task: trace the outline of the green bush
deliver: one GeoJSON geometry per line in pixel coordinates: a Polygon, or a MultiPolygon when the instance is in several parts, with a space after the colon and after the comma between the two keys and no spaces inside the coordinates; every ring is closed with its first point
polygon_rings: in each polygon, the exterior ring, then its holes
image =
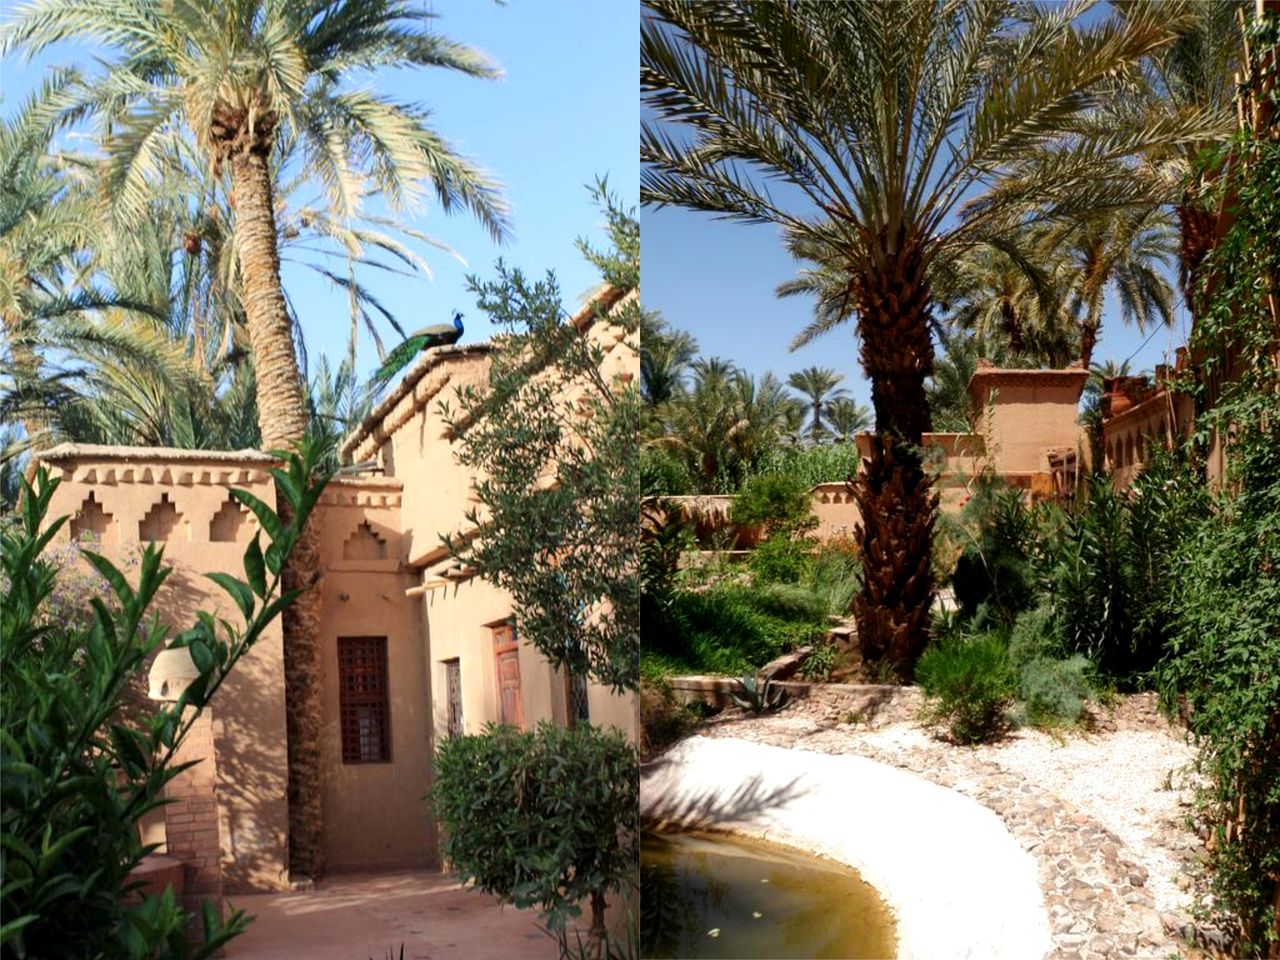
{"type": "Polygon", "coordinates": [[[677,591],[658,622],[644,621],[644,651],[667,658],[690,672],[705,672],[732,675],[753,671],[788,650],[819,641],[826,633],[825,619],[796,618],[796,613],[811,603],[809,615],[819,609],[816,601],[802,599],[802,592],[783,593],[773,588],[765,589],[725,583],[702,591],[677,591]]]}
{"type": "Polygon", "coordinates": [[[929,722],[946,722],[953,738],[959,743],[975,743],[993,738],[1003,730],[1005,710],[1012,704],[1017,690],[1017,678],[1013,670],[1004,641],[997,634],[985,633],[971,637],[949,636],[925,652],[916,666],[916,679],[929,701],[925,714],[929,722]]]}
{"type": "Polygon", "coordinates": [[[814,555],[800,582],[804,587],[820,598],[826,613],[830,615],[843,615],[848,613],[853,598],[861,587],[862,577],[862,566],[857,556],[825,544],[814,555]]]}
{"type": "Polygon", "coordinates": [[[564,945],[568,920],[581,914],[581,904],[589,899],[592,910],[591,938],[599,943],[604,937],[605,896],[633,883],[638,857],[638,770],[636,752],[621,732],[582,725],[562,729],[546,722],[526,733],[507,726],[488,726],[482,734],[443,740],[435,760],[436,780],[429,797],[434,810],[446,830],[442,850],[463,880],[520,908],[536,907],[564,945]]]}
{"type": "Polygon", "coordinates": [[[187,917],[171,893],[133,896],[128,875],[151,849],[140,844],[139,821],[163,803],[164,787],[185,768],[173,759],[200,709],[207,705],[231,670],[298,591],[279,592],[280,572],[325,484],[309,480],[323,450],[310,445],[283,470],[272,471],[296,519],[285,524],[268,506],[242,490],[231,493],[254,512],[271,542],[264,552],[259,534],[244,553],[244,581],[222,573],[209,575],[232,599],[245,620],[239,627],[204,612],[169,645],[186,648],[200,673],[177,701],[134,710],[130,691],[141,682],[148,657],[168,639],[151,606],[170,570],[162,566],[163,551],[150,545],[142,555],[133,586],[107,558],[85,550],[82,556],[110,586],[111,602],[91,597],[92,616],[52,620],[45,613],[60,573],[45,551],[66,518],[42,528],[56,482],[42,469],[24,492],[20,528],[0,533],[5,600],[0,607],[0,800],[1,943],[6,957],[131,958],[210,956],[245,928],[246,918],[238,910],[224,923],[212,904],[204,904],[204,945],[186,944],[187,917]]]}
{"type": "Polygon", "coordinates": [[[748,559],[748,566],[757,581],[785,584],[796,584],[806,577],[812,564],[813,542],[806,538],[793,537],[786,533],[780,532],[771,536],[752,551],[748,559]]]}
{"type": "Polygon", "coordinates": [[[741,526],[763,526],[770,534],[801,531],[812,528],[817,523],[812,511],[811,485],[792,475],[784,474],[767,474],[753,477],[743,486],[734,500],[731,515],[733,522],[741,526]]]}
{"type": "Polygon", "coordinates": [[[1092,678],[1094,667],[1086,657],[1076,655],[1068,658],[1036,657],[1024,663],[1019,670],[1019,694],[1026,722],[1033,726],[1049,727],[1076,724],[1082,719],[1087,702],[1097,697],[1092,678]]]}
{"type": "Polygon", "coordinates": [[[640,489],[643,496],[677,496],[697,493],[696,486],[683,459],[668,449],[657,445],[641,445],[639,452],[640,489]]]}
{"type": "Polygon", "coordinates": [[[1034,580],[1031,558],[1034,547],[1034,526],[1031,513],[1020,491],[1009,487],[993,477],[980,477],[971,499],[963,508],[959,517],[948,524],[948,535],[958,542],[960,550],[951,580],[957,602],[965,618],[973,619],[981,606],[992,621],[1006,627],[1034,601],[1034,580]]]}
{"type": "Polygon", "coordinates": [[[833,644],[824,642],[815,645],[809,656],[804,660],[800,670],[802,676],[811,682],[825,682],[829,681],[836,665],[837,657],[837,649],[833,644]]]}

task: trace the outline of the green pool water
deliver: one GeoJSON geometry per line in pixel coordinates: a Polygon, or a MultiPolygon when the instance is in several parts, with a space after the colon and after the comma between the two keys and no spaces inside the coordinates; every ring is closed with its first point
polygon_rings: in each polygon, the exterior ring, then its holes
{"type": "Polygon", "coordinates": [[[645,958],[779,958],[893,958],[896,954],[896,934],[892,914],[873,889],[852,868],[811,857],[775,845],[717,834],[644,832],[641,849],[641,955],[645,958]]]}

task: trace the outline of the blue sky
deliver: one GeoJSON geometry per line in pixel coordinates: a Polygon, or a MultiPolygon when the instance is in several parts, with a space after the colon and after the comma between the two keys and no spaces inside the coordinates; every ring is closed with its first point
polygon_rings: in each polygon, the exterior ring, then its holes
{"type": "MultiPolygon", "coordinates": [[[[500,249],[464,212],[446,216],[429,201],[411,225],[446,243],[468,261],[465,267],[444,253],[418,245],[435,272],[434,280],[366,273],[371,286],[407,329],[448,321],[456,308],[466,314],[465,342],[487,338],[490,328],[464,287],[468,272],[490,278],[497,256],[535,275],[554,269],[569,310],[598,280],[595,270],[580,257],[573,242],[584,235],[598,247],[604,244],[603,218],[586,187],[605,174],[611,190],[632,207],[638,200],[638,2],[631,0],[517,0],[505,5],[477,0],[431,0],[424,5],[438,16],[434,28],[453,39],[484,50],[505,69],[505,80],[483,81],[438,70],[387,73],[373,78],[373,87],[383,93],[424,104],[432,111],[432,125],[461,152],[503,181],[512,209],[514,240],[500,249]]],[[[284,286],[300,316],[313,363],[321,351],[336,359],[345,352],[350,323],[346,294],[310,271],[285,265],[284,286]]],[[[83,56],[83,51],[63,48],[30,63],[8,57],[0,66],[3,111],[8,114],[50,65],[83,56]]],[[[366,373],[378,364],[368,338],[362,337],[359,368],[366,373]]],[[[383,338],[389,349],[399,338],[384,324],[383,338]]]]}
{"type": "MultiPolygon", "coordinates": [[[[843,384],[859,403],[870,406],[870,384],[862,375],[851,327],[836,329],[796,352],[788,352],[789,341],[812,319],[812,300],[799,297],[779,299],[773,294],[778,284],[794,278],[798,267],[785,250],[775,226],[735,223],[672,207],[657,209],[646,207],[640,211],[644,246],[643,297],[647,309],[659,310],[671,325],[696,337],[702,355],[724,357],[757,377],[769,370],[785,381],[789,373],[811,366],[829,367],[846,376],[843,384]]],[[[1122,325],[1116,304],[1108,297],[1100,338],[1093,362],[1129,360],[1134,373],[1151,369],[1187,340],[1187,316],[1180,306],[1174,327],[1142,332],[1122,325]]],[[[1108,14],[1105,4],[1087,13],[1082,22],[1093,23],[1108,14]]],[[[775,197],[785,195],[786,185],[768,184],[775,197]]],[[[680,126],[670,126],[667,131],[680,138],[680,126]]],[[[1176,290],[1176,274],[1169,277],[1176,290]]]]}

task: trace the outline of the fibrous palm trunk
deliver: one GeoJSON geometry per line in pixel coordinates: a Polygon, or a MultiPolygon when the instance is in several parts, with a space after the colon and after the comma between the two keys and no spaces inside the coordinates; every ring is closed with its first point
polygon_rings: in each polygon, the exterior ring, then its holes
{"type": "Polygon", "coordinates": [[[929,302],[923,262],[915,248],[890,256],[881,269],[860,274],[855,281],[864,367],[871,381],[876,427],[868,460],[854,483],[854,497],[862,516],[857,531],[861,545],[864,583],[852,605],[865,661],[887,663],[900,679],[908,680],[928,640],[928,620],[934,596],[931,556],[937,497],[922,462],[922,438],[932,428],[924,380],[932,371],[933,354],[928,319],[929,302]]]}
{"type": "MultiPolygon", "coordinates": [[[[238,247],[245,310],[258,387],[259,419],[262,445],[265,450],[287,449],[304,437],[308,418],[294,349],[292,325],[288,315],[280,277],[269,155],[269,135],[229,157],[236,204],[238,247]]],[[[323,715],[319,627],[320,597],[318,591],[308,588],[283,614],[288,783],[289,871],[293,879],[316,878],[322,871],[323,814],[321,799],[320,736],[323,715]]],[[[312,522],[291,556],[284,571],[283,586],[286,590],[313,585],[320,572],[317,535],[312,522]]],[[[287,504],[281,501],[281,514],[287,518],[287,504]]]]}

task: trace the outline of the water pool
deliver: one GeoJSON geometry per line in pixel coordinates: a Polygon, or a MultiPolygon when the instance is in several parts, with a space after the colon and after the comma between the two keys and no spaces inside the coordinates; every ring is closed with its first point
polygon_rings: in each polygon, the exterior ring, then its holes
{"type": "Polygon", "coordinates": [[[892,914],[873,889],[852,868],[766,843],[721,834],[644,832],[641,849],[641,955],[646,958],[829,958],[888,958],[896,956],[896,932],[892,914]]]}

